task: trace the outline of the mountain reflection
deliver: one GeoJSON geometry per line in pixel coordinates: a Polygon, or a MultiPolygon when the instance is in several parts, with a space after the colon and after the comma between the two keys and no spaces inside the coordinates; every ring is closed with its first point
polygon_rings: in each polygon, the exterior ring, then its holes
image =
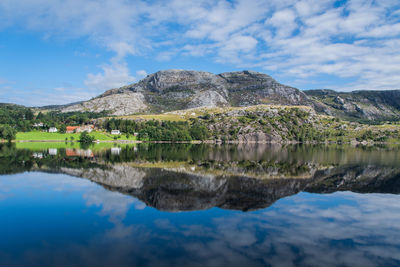
{"type": "Polygon", "coordinates": [[[399,148],[373,147],[347,147],[291,145],[287,146],[275,145],[223,145],[219,146],[186,144],[142,144],[135,146],[119,146],[103,149],[95,147],[72,147],[28,149],[17,148],[13,145],[2,144],[0,148],[0,174],[6,174],[30,171],[61,173],[84,178],[97,183],[111,191],[117,191],[137,198],[149,206],[168,211],[199,210],[215,207],[245,211],[266,208],[279,199],[302,191],[321,193],[329,193],[339,191],[349,191],[365,193],[400,193],[400,166],[398,165],[400,153],[399,148]]]}

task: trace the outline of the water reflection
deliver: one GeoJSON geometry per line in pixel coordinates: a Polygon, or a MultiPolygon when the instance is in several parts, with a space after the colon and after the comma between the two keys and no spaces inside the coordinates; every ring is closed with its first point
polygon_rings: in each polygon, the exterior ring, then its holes
{"type": "Polygon", "coordinates": [[[400,220],[399,149],[382,147],[369,148],[363,147],[263,146],[151,145],[125,146],[104,149],[95,147],[86,148],[70,147],[19,149],[11,145],[1,145],[0,150],[0,226],[0,266],[275,266],[400,266],[400,220]]]}
{"type": "Polygon", "coordinates": [[[302,191],[318,193],[329,193],[339,191],[349,191],[367,193],[400,193],[400,183],[399,148],[371,147],[253,145],[220,146],[179,144],[175,145],[165,144],[145,144],[136,146],[122,146],[105,149],[89,148],[78,148],[18,149],[14,146],[4,145],[0,147],[1,174],[29,171],[56,172],[88,179],[101,185],[111,191],[117,191],[134,197],[159,210],[176,211],[208,209],[214,207],[247,211],[268,207],[278,199],[295,194],[302,191]]]}

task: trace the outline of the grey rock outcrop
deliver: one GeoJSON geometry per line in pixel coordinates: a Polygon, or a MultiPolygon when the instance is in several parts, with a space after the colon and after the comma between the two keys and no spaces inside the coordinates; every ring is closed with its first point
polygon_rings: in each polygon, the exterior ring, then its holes
{"type": "Polygon", "coordinates": [[[123,92],[125,93],[107,95],[103,97],[99,97],[91,100],[74,105],[65,107],[62,111],[64,112],[79,111],[88,111],[95,112],[110,111],[114,115],[124,115],[139,112],[146,110],[147,106],[145,103],[143,93],[123,92]]]}

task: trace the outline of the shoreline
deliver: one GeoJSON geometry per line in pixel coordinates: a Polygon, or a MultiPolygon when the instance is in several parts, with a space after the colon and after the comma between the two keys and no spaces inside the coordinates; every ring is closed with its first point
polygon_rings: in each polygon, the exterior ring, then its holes
{"type": "MultiPolygon", "coordinates": [[[[155,144],[219,144],[217,145],[224,144],[271,144],[292,145],[296,144],[317,145],[327,145],[331,144],[342,145],[399,145],[400,142],[384,142],[360,141],[341,142],[327,141],[323,142],[309,141],[304,142],[294,141],[285,141],[281,142],[271,141],[232,141],[210,140],[206,140],[202,141],[198,140],[192,141],[151,141],[129,140],[98,140],[100,141],[95,141],[91,144],[107,143],[124,144],[154,143],[155,144]]],[[[46,140],[12,140],[11,143],[75,143],[81,143],[78,141],[46,140]]],[[[0,143],[10,143],[6,140],[0,140],[0,143]]]]}

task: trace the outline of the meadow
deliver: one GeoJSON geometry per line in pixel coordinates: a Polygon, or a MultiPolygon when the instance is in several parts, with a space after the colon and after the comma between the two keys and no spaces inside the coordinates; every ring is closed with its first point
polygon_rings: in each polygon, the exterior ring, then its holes
{"type": "MultiPolygon", "coordinates": [[[[80,133],[51,133],[39,131],[32,131],[28,132],[18,132],[16,136],[16,141],[65,141],[66,139],[69,141],[78,141],[80,137],[80,133]]],[[[125,134],[117,135],[112,135],[108,133],[104,132],[91,132],[90,135],[95,137],[95,140],[104,141],[115,141],[114,137],[116,136],[119,138],[116,140],[124,140],[135,141],[136,137],[132,135],[128,138],[125,134]]]]}

